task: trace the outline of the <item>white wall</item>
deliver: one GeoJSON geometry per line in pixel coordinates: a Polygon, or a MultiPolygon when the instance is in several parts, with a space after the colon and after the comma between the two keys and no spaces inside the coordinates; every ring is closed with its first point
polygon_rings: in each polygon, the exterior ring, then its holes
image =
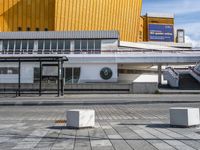
{"type": "Polygon", "coordinates": [[[80,67],[81,69],[81,71],[79,83],[83,83],[98,82],[117,82],[118,80],[118,75],[117,64],[65,64],[64,67],[80,67]],[[100,73],[101,69],[105,68],[103,67],[107,67],[111,69],[113,73],[113,75],[111,79],[107,80],[105,80],[100,77],[100,73]]]}
{"type": "Polygon", "coordinates": [[[118,48],[118,40],[102,40],[101,43],[101,49],[104,50],[117,50],[118,48]]]}
{"type": "MultiPolygon", "coordinates": [[[[98,64],[70,64],[66,63],[65,65],[64,63],[64,67],[80,67],[81,69],[81,71],[79,83],[84,83],[99,82],[103,82],[101,83],[108,82],[117,82],[118,80],[118,75],[117,64],[104,64],[106,63],[98,64]],[[113,73],[113,75],[111,79],[107,80],[102,79],[100,76],[100,71],[105,67],[107,67],[111,69],[113,73]]],[[[38,67],[40,65],[37,63],[22,63],[21,68],[21,83],[33,83],[34,73],[34,67],[38,67]]],[[[18,75],[16,74],[8,74],[4,75],[0,75],[0,83],[18,83],[18,75]]],[[[0,67],[18,67],[18,63],[3,63],[5,64],[0,64],[0,67]]]]}

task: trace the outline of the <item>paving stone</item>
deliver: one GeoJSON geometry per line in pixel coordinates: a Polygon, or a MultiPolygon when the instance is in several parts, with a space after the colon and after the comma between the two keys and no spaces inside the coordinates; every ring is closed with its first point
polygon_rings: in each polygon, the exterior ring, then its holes
{"type": "MultiPolygon", "coordinates": [[[[171,128],[169,125],[169,120],[168,109],[173,106],[177,106],[177,104],[131,104],[125,105],[122,104],[118,105],[84,105],[50,106],[16,106],[14,107],[10,106],[0,107],[0,149],[5,150],[17,149],[24,150],[81,150],[138,150],[175,149],[186,150],[200,149],[200,139],[199,128],[188,128],[184,129],[178,128],[171,128]],[[66,128],[65,124],[58,124],[54,121],[65,119],[65,112],[70,109],[95,109],[96,113],[96,128],[75,130],[66,128]]],[[[194,104],[178,104],[178,106],[189,107],[200,107],[199,103],[194,104]]]]}

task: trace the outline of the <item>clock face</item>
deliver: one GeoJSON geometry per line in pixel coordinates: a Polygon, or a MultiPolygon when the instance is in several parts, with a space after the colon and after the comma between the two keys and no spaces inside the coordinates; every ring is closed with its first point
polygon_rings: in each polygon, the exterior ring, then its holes
{"type": "Polygon", "coordinates": [[[100,72],[100,75],[102,79],[107,80],[108,80],[112,77],[113,73],[111,69],[107,67],[103,68],[100,72]]]}

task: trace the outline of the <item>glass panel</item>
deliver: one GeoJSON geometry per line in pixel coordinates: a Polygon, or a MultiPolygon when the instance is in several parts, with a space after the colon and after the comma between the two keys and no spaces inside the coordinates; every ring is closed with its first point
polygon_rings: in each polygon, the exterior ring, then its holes
{"type": "Polygon", "coordinates": [[[44,47],[44,43],[43,45],[44,41],[42,40],[38,40],[38,54],[42,54],[43,49],[44,47]]]}
{"type": "Polygon", "coordinates": [[[78,83],[80,76],[80,68],[74,68],[73,82],[74,83],[78,83]]]}
{"type": "Polygon", "coordinates": [[[89,54],[94,53],[94,47],[95,49],[94,44],[95,44],[94,40],[88,40],[88,52],[89,54]]]}
{"type": "Polygon", "coordinates": [[[29,42],[28,53],[31,54],[33,53],[34,45],[34,40],[29,40],[29,42]]]}
{"type": "Polygon", "coordinates": [[[34,82],[36,82],[40,80],[40,68],[34,68],[34,82]]]}
{"type": "Polygon", "coordinates": [[[62,54],[63,52],[64,45],[64,41],[62,40],[58,40],[58,54],[62,54]]]}
{"type": "Polygon", "coordinates": [[[14,74],[19,74],[19,69],[17,68],[12,68],[13,75],[14,74]]]}
{"type": "Polygon", "coordinates": [[[7,53],[8,45],[8,40],[4,40],[3,43],[3,54],[6,54],[7,53]]]}
{"type": "Polygon", "coordinates": [[[101,40],[95,40],[95,50],[97,51],[101,51],[101,40]]]}
{"type": "Polygon", "coordinates": [[[72,79],[73,81],[72,76],[72,68],[66,68],[65,73],[65,82],[68,84],[73,83],[73,82],[72,79]]]}
{"type": "Polygon", "coordinates": [[[22,53],[26,52],[25,53],[28,51],[27,50],[27,40],[22,40],[22,53]]]}
{"type": "Polygon", "coordinates": [[[18,74],[19,73],[19,69],[18,68],[10,67],[1,67],[0,70],[0,74],[18,74]]]}
{"type": "Polygon", "coordinates": [[[13,54],[14,50],[14,46],[15,42],[14,40],[10,40],[9,43],[9,51],[8,52],[9,54],[13,54]]]}
{"type": "Polygon", "coordinates": [[[50,40],[45,40],[45,44],[44,51],[45,54],[49,54],[50,52],[50,40]]]}
{"type": "Polygon", "coordinates": [[[51,51],[53,52],[57,52],[57,40],[51,40],[51,51]]]}
{"type": "Polygon", "coordinates": [[[87,40],[82,40],[81,43],[81,50],[83,51],[87,51],[87,42],[88,44],[87,40]]]}
{"type": "Polygon", "coordinates": [[[21,40],[16,40],[15,52],[16,54],[20,54],[21,44],[21,40]]]}
{"type": "Polygon", "coordinates": [[[7,74],[7,68],[3,67],[1,67],[0,70],[0,74],[7,74]]]}
{"type": "Polygon", "coordinates": [[[74,53],[76,54],[80,54],[80,50],[81,46],[80,43],[81,45],[81,41],[79,40],[75,40],[75,49],[74,53]]]}
{"type": "Polygon", "coordinates": [[[67,54],[71,53],[70,52],[70,40],[65,40],[65,45],[64,49],[65,49],[64,53],[67,54]]]}

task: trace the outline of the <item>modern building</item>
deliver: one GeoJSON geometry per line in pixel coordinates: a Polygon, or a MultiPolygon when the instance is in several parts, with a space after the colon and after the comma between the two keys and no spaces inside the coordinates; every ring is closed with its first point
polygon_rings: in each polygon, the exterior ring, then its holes
{"type": "Polygon", "coordinates": [[[141,14],[142,0],[0,0],[0,32],[15,31],[72,31],[95,30],[115,30],[119,31],[121,40],[128,41],[136,42],[140,39],[139,34],[139,30],[142,30],[140,25],[142,20],[140,16],[141,14]]]}
{"type": "Polygon", "coordinates": [[[161,46],[155,47],[148,46],[142,48],[141,44],[137,45],[120,42],[119,31],[73,31],[63,32],[47,31],[49,32],[41,31],[39,32],[0,32],[0,91],[35,91],[37,94],[39,88],[39,93],[46,91],[53,91],[56,89],[68,91],[101,91],[108,92],[108,91],[132,93],[133,89],[141,92],[144,90],[150,90],[155,92],[157,85],[161,83],[162,66],[166,66],[170,64],[193,64],[199,62],[200,58],[200,51],[182,51],[182,49],[177,49],[174,53],[174,48],[166,50],[161,50],[161,46]],[[132,82],[142,74],[148,72],[158,74],[158,80],[152,83],[138,84],[132,82]],[[149,69],[153,66],[159,66],[153,70],[149,69]]]}
{"type": "Polygon", "coordinates": [[[162,84],[162,66],[182,64],[193,64],[199,62],[200,58],[200,51],[190,51],[191,45],[184,43],[184,35],[182,31],[177,32],[179,43],[175,43],[174,20],[174,15],[170,14],[162,14],[148,13],[144,16],[141,16],[142,0],[0,0],[0,92],[15,91],[19,96],[21,92],[35,92],[40,94],[46,91],[53,91],[57,90],[58,94],[70,91],[91,91],[111,92],[138,93],[136,92],[152,93],[157,90],[158,84],[162,84]],[[152,78],[157,80],[154,82],[137,83],[139,81],[145,81],[143,77],[139,78],[144,73],[149,73],[158,74],[152,78]]]}
{"type": "Polygon", "coordinates": [[[143,17],[143,41],[160,42],[175,42],[174,35],[174,16],[173,14],[169,14],[153,13],[148,13],[144,16],[143,17]]]}

